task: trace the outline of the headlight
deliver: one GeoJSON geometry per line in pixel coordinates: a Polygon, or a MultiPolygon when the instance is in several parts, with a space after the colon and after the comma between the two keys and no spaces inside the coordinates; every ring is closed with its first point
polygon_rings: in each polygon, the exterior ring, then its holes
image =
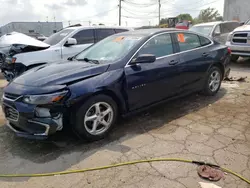
{"type": "Polygon", "coordinates": [[[227,36],[227,41],[231,41],[233,34],[234,33],[229,33],[228,38],[227,36]]]}
{"type": "Polygon", "coordinates": [[[26,103],[33,104],[49,104],[58,102],[62,100],[68,92],[69,91],[64,91],[55,93],[50,94],[38,95],[27,95],[23,97],[23,101],[26,103]]]}

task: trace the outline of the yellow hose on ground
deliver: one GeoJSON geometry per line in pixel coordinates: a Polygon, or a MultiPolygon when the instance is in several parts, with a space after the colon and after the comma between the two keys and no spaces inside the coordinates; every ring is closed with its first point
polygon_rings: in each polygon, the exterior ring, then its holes
{"type": "Polygon", "coordinates": [[[50,176],[63,175],[76,173],[80,173],[84,172],[102,170],[117,167],[142,163],[156,162],[169,161],[175,161],[180,162],[191,163],[199,165],[208,165],[214,167],[212,166],[219,168],[225,172],[229,173],[233,175],[250,184],[250,180],[249,180],[246,178],[237,173],[236,173],[229,169],[208,163],[196,161],[189,160],[176,158],[155,158],[153,159],[149,159],[132,161],[114,164],[105,166],[90,168],[81,169],[77,170],[72,170],[57,172],[48,173],[34,174],[0,174],[0,178],[5,178],[24,177],[41,177],[50,176]]]}

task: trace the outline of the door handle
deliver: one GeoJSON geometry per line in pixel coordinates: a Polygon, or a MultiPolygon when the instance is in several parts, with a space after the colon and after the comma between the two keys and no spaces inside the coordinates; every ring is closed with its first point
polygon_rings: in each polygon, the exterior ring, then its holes
{"type": "Polygon", "coordinates": [[[204,57],[210,56],[209,55],[209,53],[204,52],[202,55],[204,57]]]}
{"type": "Polygon", "coordinates": [[[175,65],[179,63],[179,61],[175,60],[171,60],[169,63],[169,65],[175,65]]]}

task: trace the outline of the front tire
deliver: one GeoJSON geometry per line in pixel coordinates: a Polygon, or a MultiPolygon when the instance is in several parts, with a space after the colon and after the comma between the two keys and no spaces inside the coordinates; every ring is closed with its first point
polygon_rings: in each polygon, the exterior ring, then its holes
{"type": "Polygon", "coordinates": [[[239,57],[238,55],[231,55],[231,61],[236,62],[238,62],[236,61],[240,58],[239,57]]]}
{"type": "Polygon", "coordinates": [[[209,70],[209,71],[206,79],[204,88],[203,93],[208,96],[212,96],[216,94],[219,90],[221,85],[222,79],[222,73],[220,69],[218,67],[214,66],[209,70]]]}
{"type": "Polygon", "coordinates": [[[117,104],[115,102],[111,97],[104,95],[96,95],[85,102],[79,109],[76,114],[76,121],[74,127],[74,129],[77,135],[84,139],[88,141],[94,141],[102,139],[108,134],[116,121],[118,112],[117,108],[117,104]]]}

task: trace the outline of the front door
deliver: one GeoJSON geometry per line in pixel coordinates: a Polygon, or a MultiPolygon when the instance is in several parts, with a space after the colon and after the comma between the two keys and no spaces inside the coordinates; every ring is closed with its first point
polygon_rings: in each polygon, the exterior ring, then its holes
{"type": "Polygon", "coordinates": [[[84,29],[75,34],[75,35],[71,37],[74,38],[77,40],[77,44],[75,45],[65,47],[67,46],[63,46],[62,49],[62,55],[63,59],[68,59],[66,58],[71,57],[79,53],[85,49],[93,44],[95,40],[94,35],[94,30],[92,29],[84,29]]]}
{"type": "Polygon", "coordinates": [[[158,35],[150,39],[139,51],[134,57],[135,59],[138,55],[147,54],[152,54],[156,56],[156,61],[152,63],[145,63],[134,65],[129,65],[129,64],[125,67],[126,85],[127,94],[128,96],[129,110],[135,110],[166,98],[169,97],[175,93],[176,79],[178,78],[177,65],[179,61],[179,55],[174,54],[175,50],[172,41],[171,35],[168,33],[163,33],[165,34],[158,35]]]}

